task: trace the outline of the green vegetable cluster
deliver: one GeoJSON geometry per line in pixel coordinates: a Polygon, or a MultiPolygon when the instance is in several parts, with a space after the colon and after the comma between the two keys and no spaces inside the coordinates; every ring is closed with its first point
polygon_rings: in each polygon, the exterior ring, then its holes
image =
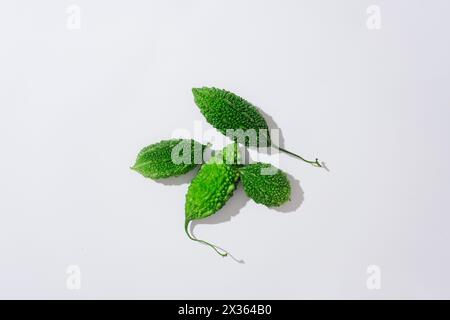
{"type": "Polygon", "coordinates": [[[222,208],[231,197],[241,179],[246,194],[257,203],[270,207],[278,207],[290,200],[291,192],[291,187],[286,173],[266,163],[242,164],[240,156],[238,143],[248,146],[271,146],[279,149],[317,167],[322,167],[318,160],[310,161],[291,152],[274,145],[270,136],[267,123],[256,107],[242,98],[230,92],[221,89],[204,87],[192,89],[195,102],[206,119],[211,125],[225,135],[229,135],[229,130],[240,131],[254,130],[259,133],[254,140],[247,136],[242,139],[231,135],[234,142],[212,156],[208,161],[204,161],[203,154],[207,146],[190,139],[176,139],[166,140],[147,146],[140,151],[134,165],[130,168],[150,179],[160,179],[182,175],[200,166],[200,169],[188,188],[185,203],[185,232],[190,239],[210,246],[222,256],[227,256],[226,251],[208,242],[198,239],[189,233],[189,223],[194,220],[202,219],[212,215],[222,208]]]}

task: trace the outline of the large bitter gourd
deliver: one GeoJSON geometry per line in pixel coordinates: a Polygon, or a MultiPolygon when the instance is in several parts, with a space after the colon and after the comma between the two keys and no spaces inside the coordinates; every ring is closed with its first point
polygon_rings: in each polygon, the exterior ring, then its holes
{"type": "Polygon", "coordinates": [[[279,146],[275,145],[271,140],[268,124],[262,115],[256,107],[246,100],[231,92],[225,90],[212,87],[192,88],[194,100],[201,112],[209,123],[223,134],[234,140],[247,146],[260,147],[273,147],[298,158],[317,167],[322,167],[318,160],[311,161],[304,158],[279,146]]]}

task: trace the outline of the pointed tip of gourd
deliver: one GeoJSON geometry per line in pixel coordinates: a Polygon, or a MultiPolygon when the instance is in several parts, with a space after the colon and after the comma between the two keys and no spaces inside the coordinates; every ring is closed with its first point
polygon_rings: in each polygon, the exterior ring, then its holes
{"type": "Polygon", "coordinates": [[[139,170],[139,168],[135,166],[132,166],[131,168],[130,166],[130,170],[134,171],[141,174],[143,173],[139,170]]]}
{"type": "Polygon", "coordinates": [[[205,94],[207,92],[208,88],[206,87],[199,87],[195,88],[192,88],[192,92],[194,96],[194,97],[198,97],[205,94]]]}

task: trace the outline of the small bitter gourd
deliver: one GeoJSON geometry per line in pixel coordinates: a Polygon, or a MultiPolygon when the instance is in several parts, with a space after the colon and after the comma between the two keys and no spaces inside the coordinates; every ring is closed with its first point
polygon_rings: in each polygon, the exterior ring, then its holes
{"type": "Polygon", "coordinates": [[[140,173],[145,177],[155,179],[167,178],[184,174],[195,168],[198,165],[202,163],[203,151],[207,146],[190,139],[173,139],[169,140],[163,140],[158,143],[153,144],[146,147],[141,150],[138,155],[135,163],[132,169],[140,173]]]}
{"type": "MultiPolygon", "coordinates": [[[[191,183],[186,194],[185,213],[185,232],[191,240],[200,242],[210,246],[218,253],[223,256],[227,255],[226,251],[222,249],[225,253],[220,252],[218,247],[210,243],[203,240],[199,240],[189,233],[188,228],[189,224],[192,220],[203,219],[215,213],[223,207],[227,201],[232,196],[239,178],[239,172],[236,164],[230,164],[231,161],[229,160],[230,150],[237,152],[237,144],[231,144],[213,157],[205,164],[201,168],[196,176],[191,183]]],[[[238,154],[234,154],[231,158],[239,158],[238,154]]]]}
{"type": "Polygon", "coordinates": [[[291,191],[290,183],[287,177],[286,173],[275,167],[270,164],[262,163],[255,163],[239,168],[240,174],[245,193],[258,204],[262,204],[268,207],[278,207],[286,202],[290,199],[291,191]]]}
{"type": "Polygon", "coordinates": [[[300,159],[317,167],[322,167],[318,160],[310,161],[294,153],[275,145],[271,140],[269,129],[266,121],[256,107],[246,100],[231,92],[222,89],[203,87],[201,88],[193,88],[194,101],[209,123],[223,134],[228,136],[233,140],[240,134],[238,142],[248,146],[269,147],[271,146],[283,152],[287,153],[300,159]],[[246,134],[249,130],[253,132],[254,138],[251,138],[246,134]],[[233,136],[230,136],[230,130],[233,130],[233,136]]]}

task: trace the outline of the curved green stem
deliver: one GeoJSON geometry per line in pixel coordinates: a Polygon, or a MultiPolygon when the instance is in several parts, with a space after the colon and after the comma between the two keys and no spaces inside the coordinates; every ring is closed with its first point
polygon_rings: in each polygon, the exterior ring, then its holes
{"type": "Polygon", "coordinates": [[[319,162],[317,158],[313,161],[308,160],[294,153],[277,146],[273,145],[273,147],[277,148],[280,151],[284,152],[300,159],[307,163],[311,164],[316,167],[322,167],[322,166],[319,162]]]}
{"type": "Polygon", "coordinates": [[[225,251],[226,250],[220,249],[224,251],[224,253],[220,252],[218,247],[210,243],[203,240],[198,239],[191,235],[188,230],[188,227],[190,220],[186,220],[185,223],[185,231],[187,235],[191,240],[199,242],[209,246],[214,249],[217,253],[223,257],[225,257],[229,254],[225,251]]]}

